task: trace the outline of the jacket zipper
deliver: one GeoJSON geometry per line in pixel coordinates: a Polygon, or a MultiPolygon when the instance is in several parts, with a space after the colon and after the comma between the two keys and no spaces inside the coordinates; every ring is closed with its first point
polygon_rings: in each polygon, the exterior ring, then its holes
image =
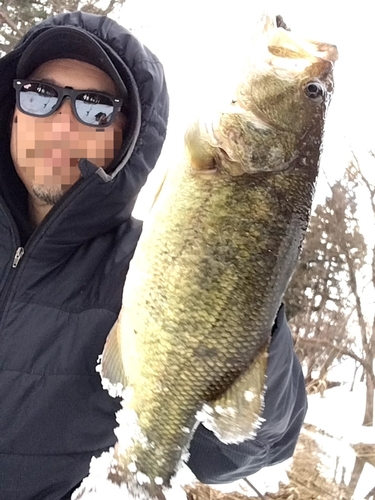
{"type": "MultiPolygon", "coordinates": [[[[25,248],[28,253],[33,246],[33,241],[35,240],[35,236],[39,231],[39,226],[30,237],[25,246],[26,247],[19,246],[16,250],[13,260],[11,268],[1,293],[2,298],[0,300],[0,334],[1,336],[1,331],[3,316],[3,314],[6,308],[14,280],[19,271],[20,266],[19,265],[21,260],[25,253],[25,248]]],[[[44,222],[42,220],[41,226],[44,222]]],[[[15,231],[18,231],[17,227],[15,231]]]]}
{"type": "MultiPolygon", "coordinates": [[[[21,260],[25,253],[25,248],[29,254],[33,246],[33,242],[36,238],[35,237],[39,231],[39,226],[30,237],[24,247],[21,246],[17,247],[10,270],[7,277],[3,288],[1,292],[0,305],[0,336],[3,318],[3,314],[6,308],[14,280],[18,273],[21,266],[19,266],[21,260]]],[[[42,221],[41,225],[45,223],[42,221]]],[[[18,228],[15,229],[18,231],[18,228]]],[[[13,226],[13,220],[12,223],[13,226]]],[[[19,244],[19,242],[16,243],[19,244]]]]}
{"type": "Polygon", "coordinates": [[[16,269],[19,263],[25,252],[24,247],[18,247],[14,256],[12,267],[7,277],[1,294],[3,298],[0,302],[0,335],[1,333],[2,316],[7,304],[10,290],[15,276],[15,271],[12,269],[16,269]]]}
{"type": "MultiPolygon", "coordinates": [[[[65,206],[66,202],[58,207],[53,207],[51,211],[47,214],[41,223],[32,234],[24,247],[18,246],[14,257],[11,269],[7,277],[3,288],[1,292],[0,305],[0,336],[3,319],[3,314],[6,308],[12,287],[13,282],[19,270],[19,263],[25,253],[25,248],[29,254],[33,247],[35,241],[38,237],[42,228],[46,225],[47,221],[50,223],[59,216],[60,212],[62,212],[65,206]]],[[[13,234],[16,235],[17,244],[19,245],[18,229],[6,205],[5,204],[4,210],[7,215],[13,230],[13,234]]],[[[73,189],[77,189],[82,183],[78,181],[73,189]]]]}
{"type": "MultiPolygon", "coordinates": [[[[30,248],[32,248],[35,237],[35,233],[39,233],[39,226],[29,238],[25,246],[26,247],[18,246],[16,249],[11,267],[9,271],[3,288],[1,292],[0,301],[0,334],[1,336],[1,331],[3,319],[3,314],[6,308],[14,280],[16,276],[19,271],[19,264],[21,260],[25,253],[25,249],[29,252],[30,248]]],[[[3,208],[7,214],[14,234],[16,238],[15,244],[18,245],[20,244],[18,232],[18,229],[6,205],[3,208]]],[[[41,225],[45,223],[42,221],[41,225]]]]}
{"type": "MultiPolygon", "coordinates": [[[[25,253],[25,248],[29,251],[32,246],[32,243],[35,238],[35,232],[30,237],[25,246],[26,247],[19,246],[16,250],[10,270],[7,277],[3,288],[1,292],[0,307],[0,336],[3,318],[3,314],[6,308],[14,280],[16,276],[19,271],[19,264],[21,260],[25,253]]],[[[17,227],[15,231],[18,231],[17,227]]],[[[13,226],[13,220],[12,223],[13,226]]]]}
{"type": "MultiPolygon", "coordinates": [[[[12,268],[8,269],[7,275],[5,281],[0,297],[0,335],[1,333],[1,326],[3,317],[3,313],[6,307],[8,295],[14,278],[14,273],[13,268],[17,268],[18,264],[24,253],[24,248],[19,246],[16,251],[13,259],[12,268]]],[[[7,217],[10,224],[13,243],[15,244],[15,246],[20,244],[18,232],[18,229],[9,211],[7,206],[0,200],[1,205],[3,210],[7,217]]]]}
{"type": "Polygon", "coordinates": [[[18,247],[14,257],[12,268],[17,268],[18,264],[20,260],[24,254],[24,248],[22,247],[18,247]]]}

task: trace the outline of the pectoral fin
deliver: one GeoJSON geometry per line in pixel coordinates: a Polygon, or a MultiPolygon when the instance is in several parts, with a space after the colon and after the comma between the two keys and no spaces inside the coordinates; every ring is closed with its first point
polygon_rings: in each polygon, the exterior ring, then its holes
{"type": "Polygon", "coordinates": [[[268,355],[268,343],[267,346],[261,350],[247,371],[243,373],[221,397],[213,402],[208,403],[204,405],[202,415],[202,421],[203,425],[213,432],[223,443],[238,443],[254,437],[262,421],[261,416],[263,405],[265,386],[268,355]]]}
{"type": "Polygon", "coordinates": [[[102,386],[107,390],[112,397],[121,396],[123,390],[127,384],[123,361],[119,336],[119,331],[120,320],[118,319],[112,328],[106,340],[101,360],[98,371],[100,372],[102,379],[102,386]]]}
{"type": "Polygon", "coordinates": [[[206,171],[214,168],[215,163],[214,154],[214,150],[216,143],[213,133],[212,125],[208,125],[205,121],[198,120],[190,125],[185,134],[185,149],[190,166],[197,171],[206,171]]]}

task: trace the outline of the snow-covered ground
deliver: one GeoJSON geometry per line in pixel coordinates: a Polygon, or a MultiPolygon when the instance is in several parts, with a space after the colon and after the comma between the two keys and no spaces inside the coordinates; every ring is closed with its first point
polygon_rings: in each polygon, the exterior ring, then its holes
{"type": "MultiPolygon", "coordinates": [[[[327,475],[333,478],[336,469],[336,478],[339,482],[343,471],[345,484],[349,483],[355,460],[355,454],[351,445],[360,443],[375,444],[375,427],[365,427],[361,425],[364,416],[365,406],[365,383],[356,383],[353,392],[350,392],[350,384],[348,383],[342,386],[331,389],[325,392],[325,397],[321,398],[318,394],[309,397],[309,408],[305,422],[315,425],[319,429],[323,430],[329,435],[323,435],[315,432],[315,439],[325,452],[325,456],[321,458],[327,469],[327,475]]],[[[363,500],[365,495],[375,486],[375,468],[366,463],[352,500],[363,500]]]]}
{"type": "Polygon", "coordinates": [[[361,424],[363,420],[365,408],[365,383],[357,383],[352,393],[350,390],[350,385],[346,384],[325,391],[323,399],[317,394],[309,397],[309,406],[305,422],[313,425],[340,440],[353,444],[361,442],[368,443],[375,443],[375,427],[363,427],[361,424]]]}

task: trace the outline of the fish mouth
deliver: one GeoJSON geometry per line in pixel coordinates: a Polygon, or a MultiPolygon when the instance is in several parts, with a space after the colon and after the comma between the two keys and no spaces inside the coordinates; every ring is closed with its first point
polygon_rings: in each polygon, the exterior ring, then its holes
{"type": "Polygon", "coordinates": [[[323,78],[332,71],[332,67],[338,58],[338,51],[336,46],[328,43],[305,39],[281,28],[276,28],[269,36],[267,47],[269,53],[268,64],[276,70],[283,71],[287,71],[295,74],[304,73],[312,78],[323,78]]]}
{"type": "Polygon", "coordinates": [[[307,40],[281,28],[277,28],[270,37],[268,43],[268,51],[275,56],[293,60],[302,59],[312,62],[312,63],[318,60],[322,60],[333,64],[338,58],[338,51],[336,46],[328,43],[320,42],[313,40],[307,40]]]}

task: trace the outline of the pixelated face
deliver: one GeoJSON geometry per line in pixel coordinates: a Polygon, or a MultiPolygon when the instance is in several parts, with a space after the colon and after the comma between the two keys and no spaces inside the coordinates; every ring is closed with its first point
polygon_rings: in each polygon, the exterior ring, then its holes
{"type": "MultiPolygon", "coordinates": [[[[120,112],[110,126],[101,128],[88,126],[78,121],[73,114],[70,98],[65,98],[62,105],[54,114],[47,117],[36,117],[27,115],[15,108],[13,119],[11,137],[11,153],[16,170],[31,196],[39,201],[52,205],[58,201],[66,190],[80,178],[78,163],[80,159],[86,158],[99,167],[106,168],[113,159],[122,142],[122,131],[126,122],[125,116],[120,112]]],[[[46,62],[35,70],[28,78],[35,80],[43,80],[61,87],[69,87],[79,90],[95,90],[116,96],[118,93],[114,83],[108,75],[94,65],[71,59],[59,59],[46,62]]]]}

